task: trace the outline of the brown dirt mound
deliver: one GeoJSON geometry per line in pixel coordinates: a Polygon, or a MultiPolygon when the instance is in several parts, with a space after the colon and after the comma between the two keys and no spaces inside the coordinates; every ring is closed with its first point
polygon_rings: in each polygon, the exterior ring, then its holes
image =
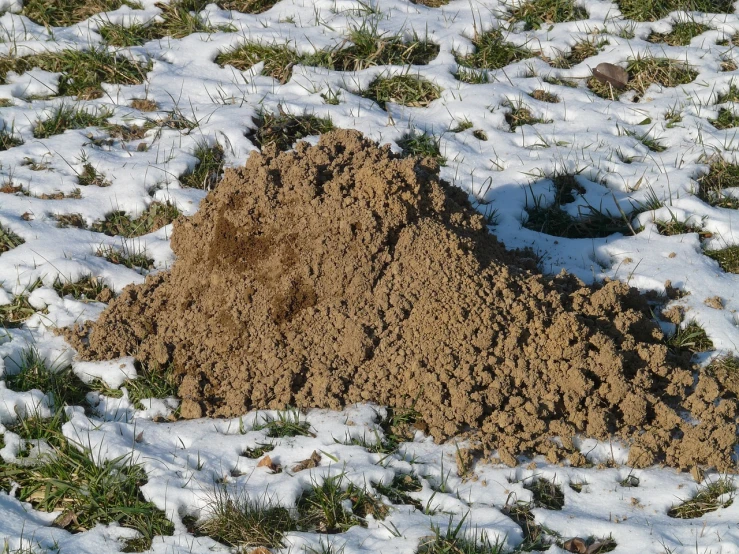
{"type": "Polygon", "coordinates": [[[570,451],[574,433],[607,440],[612,434],[632,443],[630,462],[638,467],[661,461],[681,468],[701,463],[728,470],[736,437],[736,403],[719,382],[671,359],[642,295],[617,281],[589,288],[571,276],[544,277],[527,269],[492,236],[459,190],[441,182],[431,160],[403,159],[348,130],[324,135],[317,147],[301,142],[294,152],[253,154],[242,168],[227,171],[217,189],[210,193],[195,216],[177,221],[171,242],[178,259],[170,272],[149,277],[144,285],[128,286],[92,326],[85,340],[78,330],[67,333],[84,358],[101,359],[132,354],[145,363],[173,364],[180,381],[183,417],[236,416],[252,408],[315,407],[338,408],[350,403],[368,401],[398,407],[414,405],[437,440],[472,430],[510,462],[517,452],[540,452],[556,458],[570,451]],[[553,443],[552,436],[562,437],[563,447],[553,443]]]}

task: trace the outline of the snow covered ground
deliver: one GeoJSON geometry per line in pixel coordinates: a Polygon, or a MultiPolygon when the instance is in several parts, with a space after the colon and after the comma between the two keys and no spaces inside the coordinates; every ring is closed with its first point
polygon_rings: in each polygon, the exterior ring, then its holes
{"type": "MultiPolygon", "coordinates": [[[[143,280],[142,271],[114,264],[98,254],[105,247],[146,253],[158,270],[172,265],[168,226],[133,240],[58,224],[59,216],[79,214],[88,227],[118,209],[137,216],[154,201],[174,203],[183,214],[193,214],[206,192],[181,186],[179,178],[198,163],[194,153],[202,144],[222,144],[227,165],[241,165],[255,146],[247,137],[260,110],[331,118],[335,127],[359,129],[373,139],[392,144],[410,131],[435,135],[446,162],[441,177],[468,191],[491,218],[491,229],[510,248],[533,248],[546,272],[570,271],[586,281],[615,277],[645,290],[664,292],[666,281],[687,294],[672,302],[684,306],[687,320],[702,324],[718,353],[739,352],[739,278],[702,252],[739,245],[737,210],[712,206],[696,197],[697,179],[706,173],[711,155],[739,164],[736,128],[718,129],[709,122],[733,102],[717,103],[738,73],[725,65],[737,56],[733,44],[717,45],[739,31],[739,16],[691,14],[691,20],[708,26],[685,47],[646,41],[651,32],[665,33],[687,15],[676,12],[657,22],[625,22],[612,1],[582,1],[589,18],[508,33],[506,39],[553,59],[594,35],[608,40],[599,53],[567,69],[557,69],[536,56],[490,71],[488,83],[468,84],[457,80],[455,55],[473,52],[472,36],[495,26],[505,7],[493,0],[455,0],[437,9],[400,0],[283,0],[266,12],[253,16],[208,5],[200,17],[227,30],[156,40],[122,50],[122,55],[153,64],[143,85],[104,85],[105,95],[92,101],[56,97],[60,74],[37,69],[18,75],[10,72],[0,90],[0,120],[24,143],[0,152],[0,180],[11,188],[0,197],[0,225],[26,241],[0,255],[0,303],[7,305],[23,294],[36,312],[19,327],[4,331],[0,351],[6,372],[14,372],[22,352],[32,346],[56,368],[70,362],[82,380],[97,376],[114,389],[136,373],[129,360],[108,364],[81,364],[53,328],[96,317],[105,305],[57,295],[52,284],[93,274],[115,291],[143,280]],[[427,36],[441,51],[428,65],[371,67],[354,73],[296,65],[285,85],[261,73],[261,63],[245,71],[213,63],[217,54],[244,42],[285,43],[305,53],[340,45],[349,31],[369,19],[388,34],[427,36]],[[630,212],[656,196],[664,205],[656,211],[644,211],[632,222],[638,233],[600,238],[562,238],[525,228],[528,206],[553,202],[552,175],[577,172],[581,191],[564,208],[575,217],[590,205],[605,213],[630,212]],[[690,83],[676,87],[650,86],[637,103],[631,91],[616,101],[595,96],[585,85],[593,67],[604,61],[625,66],[629,59],[651,55],[682,61],[698,73],[690,83]],[[108,124],[141,125],[176,112],[197,123],[191,130],[158,125],[134,140],[107,139],[106,130],[90,127],[35,139],[33,126],[61,104],[109,111],[108,124]],[[385,109],[361,94],[377,76],[407,73],[424,77],[441,89],[440,98],[423,108],[388,103],[385,109]],[[654,221],[692,222],[706,232],[661,236],[654,221]],[[541,123],[510,128],[505,116],[522,103],[541,123]],[[86,162],[107,179],[111,186],[78,186],[86,162]],[[156,101],[158,112],[143,112],[130,106],[133,98],[156,101]],[[528,95],[539,88],[559,96],[559,103],[542,102],[528,95]],[[662,147],[651,150],[639,136],[656,140],[662,147]],[[576,88],[548,82],[554,79],[577,82],[576,88]],[[327,93],[338,94],[339,103],[326,103],[327,93]],[[719,296],[723,306],[704,300],[719,296]],[[451,131],[466,121],[468,130],[451,131]]],[[[457,444],[437,445],[419,432],[389,457],[346,441],[379,435],[375,406],[355,406],[341,412],[311,411],[306,414],[313,436],[270,438],[253,426],[270,414],[250,413],[237,420],[160,421],[173,410],[172,401],[150,400],[141,411],[127,400],[92,395],[97,415],[88,418],[82,408],[69,408],[63,434],[89,447],[101,461],[129,455],[149,476],[141,491],[175,523],[175,535],[155,538],[151,552],[227,552],[229,547],[188,532],[182,516],[207,517],[207,505],[218,482],[293,510],[301,492],[328,476],[341,474],[359,487],[390,483],[398,473],[418,476],[422,490],[408,494],[423,507],[395,504],[384,520],[371,518],[341,534],[288,533],[283,552],[414,552],[437,525],[443,534],[463,521],[463,533],[514,549],[524,540],[522,528],[503,512],[505,506],[533,499],[528,486],[540,477],[562,485],[563,509],[532,508],[535,522],[554,537],[612,538],[619,553],[739,553],[739,503],[734,503],[692,520],[669,517],[670,508],[695,494],[699,486],[691,475],[666,468],[634,470],[624,466],[626,447],[583,440],[579,446],[593,467],[574,468],[537,459],[513,468],[481,460],[469,471],[457,467],[457,444]],[[264,441],[274,443],[271,459],[287,470],[276,474],[240,453],[264,441]],[[289,469],[315,452],[322,453],[319,466],[294,473],[289,469]]],[[[59,514],[40,512],[0,492],[0,543],[9,551],[118,552],[136,532],[110,523],[75,535],[50,525],[59,514]]],[[[45,28],[20,15],[20,0],[0,0],[0,55],[87,48],[105,44],[96,30],[104,23],[145,23],[162,12],[153,0],[142,0],[143,9],[121,8],[64,28],[45,28]]],[[[0,426],[3,462],[13,463],[26,446],[10,429],[20,414],[50,414],[49,399],[37,391],[14,393],[0,380],[0,426]]],[[[565,551],[553,543],[548,553],[565,551]]]]}

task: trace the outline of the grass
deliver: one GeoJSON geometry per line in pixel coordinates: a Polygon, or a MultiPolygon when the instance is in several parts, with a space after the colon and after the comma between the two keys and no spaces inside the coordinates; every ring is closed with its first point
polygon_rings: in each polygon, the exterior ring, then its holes
{"type": "Polygon", "coordinates": [[[552,179],[555,195],[553,202],[548,205],[544,205],[542,196],[537,197],[533,196],[533,205],[529,205],[527,200],[526,212],[528,216],[525,222],[524,227],[550,235],[571,238],[586,238],[605,237],[615,233],[628,234],[631,230],[624,216],[618,217],[609,215],[591,206],[586,206],[582,209],[578,218],[573,217],[562,209],[563,204],[574,202],[575,198],[573,192],[583,193],[585,189],[581,189],[572,175],[555,175],[552,179]]]}
{"type": "Polygon", "coordinates": [[[332,121],[327,118],[320,118],[310,114],[294,115],[280,109],[278,114],[263,112],[253,120],[255,128],[247,137],[261,149],[273,143],[279,151],[288,151],[296,141],[308,136],[317,135],[331,131],[334,127],[332,121]]]}
{"type": "Polygon", "coordinates": [[[137,98],[133,98],[130,104],[131,108],[144,112],[150,112],[158,110],[158,106],[156,102],[145,98],[143,99],[137,98]]]}
{"type": "Polygon", "coordinates": [[[533,98],[538,101],[549,103],[560,103],[560,98],[556,94],[546,91],[542,89],[537,89],[528,94],[533,98]]]}
{"type": "Polygon", "coordinates": [[[407,494],[410,492],[417,492],[422,490],[422,486],[419,479],[415,476],[411,474],[404,474],[400,473],[395,475],[391,483],[387,485],[381,484],[375,484],[374,487],[377,492],[385,496],[392,504],[411,505],[419,510],[423,509],[421,502],[412,498],[407,494]]]}
{"type": "Polygon", "coordinates": [[[703,231],[702,226],[691,223],[690,220],[684,221],[678,220],[676,216],[673,214],[670,220],[659,220],[655,222],[659,233],[664,236],[672,236],[681,234],[698,233],[703,238],[707,238],[707,233],[703,231]]]}
{"type": "Polygon", "coordinates": [[[716,103],[720,104],[728,102],[739,102],[739,88],[732,83],[730,86],[728,92],[717,95],[716,103]]]}
{"type": "Polygon", "coordinates": [[[545,530],[542,526],[536,524],[532,510],[536,505],[532,502],[517,501],[512,503],[506,502],[506,505],[502,508],[502,512],[508,516],[521,527],[524,539],[515,552],[545,551],[551,546],[550,542],[547,538],[545,530]]]}
{"type": "Polygon", "coordinates": [[[623,134],[627,136],[633,137],[653,152],[662,152],[666,150],[666,147],[661,144],[658,139],[654,138],[649,134],[651,130],[640,132],[634,130],[624,129],[623,134]]]}
{"type": "Polygon", "coordinates": [[[432,525],[431,530],[433,535],[422,539],[415,554],[504,554],[504,541],[491,543],[484,531],[480,532],[475,531],[472,537],[468,537],[463,528],[468,513],[454,526],[453,516],[449,515],[449,523],[444,534],[438,525],[432,525]]]}
{"type": "Polygon", "coordinates": [[[668,516],[681,519],[692,519],[700,517],[708,513],[730,506],[733,502],[733,496],[736,489],[732,481],[729,477],[721,477],[703,486],[693,498],[684,501],[678,505],[671,508],[668,512],[668,516]],[[721,498],[728,495],[728,499],[721,498]]]}
{"type": "Polygon", "coordinates": [[[106,179],[105,175],[100,172],[89,162],[85,162],[81,172],[79,172],[77,176],[78,184],[82,186],[91,186],[106,187],[111,185],[110,181],[106,179]]]}
{"type": "Polygon", "coordinates": [[[301,530],[331,534],[343,532],[355,525],[365,525],[364,520],[371,514],[375,519],[383,520],[389,511],[389,507],[369,493],[366,488],[360,488],[351,483],[344,487],[345,474],[340,474],[326,477],[319,483],[313,480],[311,488],[304,492],[297,502],[298,509],[300,516],[300,526],[301,530]],[[351,512],[344,507],[347,501],[351,506],[351,512]]]}
{"type": "Polygon", "coordinates": [[[390,77],[379,76],[372,81],[366,90],[362,91],[362,96],[370,98],[376,102],[384,109],[389,102],[412,107],[425,107],[440,97],[441,89],[422,77],[406,74],[390,77]]]}
{"type": "Polygon", "coordinates": [[[24,322],[38,311],[28,302],[28,295],[39,286],[42,284],[40,280],[28,285],[21,294],[14,295],[13,300],[8,304],[0,305],[0,325],[4,328],[19,328],[24,322]]]}
{"type": "Polygon", "coordinates": [[[242,451],[241,456],[251,459],[256,459],[260,458],[265,454],[275,449],[275,445],[271,443],[262,444],[258,443],[254,448],[247,447],[242,451]]]}
{"type": "Polygon", "coordinates": [[[61,432],[62,412],[50,420],[21,423],[16,429],[28,434],[27,438],[33,440],[33,435],[40,436],[53,449],[50,454],[42,456],[37,465],[21,465],[7,464],[0,468],[0,487],[8,491],[12,484],[17,484],[16,495],[21,502],[30,502],[35,509],[48,512],[58,511],[63,513],[57,520],[57,525],[71,532],[80,532],[91,528],[100,523],[105,524],[114,522],[123,527],[135,529],[142,536],[128,544],[127,551],[141,551],[149,549],[153,538],[158,535],[172,535],[174,527],[154,504],[145,500],[139,488],[148,481],[144,470],[132,462],[128,454],[109,460],[94,456],[94,452],[80,444],[72,444],[61,432]]]}
{"type": "Polygon", "coordinates": [[[229,492],[226,487],[218,486],[208,499],[207,510],[210,516],[205,521],[196,525],[196,531],[231,547],[259,547],[282,548],[284,534],[297,529],[297,523],[291,516],[289,511],[283,507],[273,506],[267,498],[253,499],[245,491],[229,492]]]}
{"type": "Polygon", "coordinates": [[[690,321],[686,326],[678,325],[674,334],[666,338],[666,343],[669,347],[679,351],[687,351],[694,353],[707,351],[713,349],[713,343],[708,337],[702,326],[695,321],[690,321]]]}
{"type": "MultiPolygon", "coordinates": [[[[635,101],[645,94],[651,84],[658,84],[664,87],[674,87],[692,82],[697,77],[698,72],[688,66],[682,61],[659,57],[638,55],[635,59],[630,57],[626,69],[630,78],[625,89],[636,91],[635,101]]],[[[607,83],[603,83],[593,77],[588,80],[588,87],[597,95],[607,99],[612,99],[614,91],[607,83]]]]}
{"type": "Polygon", "coordinates": [[[59,27],[66,27],[85,20],[96,14],[115,10],[126,4],[136,9],[141,9],[141,5],[136,2],[131,2],[124,0],[27,0],[21,13],[36,23],[44,26],[59,27]]]}
{"type": "Polygon", "coordinates": [[[247,70],[259,62],[264,62],[262,74],[273,77],[283,84],[289,80],[292,72],[292,66],[299,62],[300,56],[286,44],[278,44],[266,45],[254,43],[245,43],[231,49],[223,51],[217,55],[214,61],[221,66],[229,65],[241,71],[247,70]]]}
{"type": "Polygon", "coordinates": [[[315,436],[310,430],[310,424],[306,421],[301,419],[301,414],[299,410],[293,408],[278,412],[276,418],[268,415],[264,415],[261,422],[255,422],[252,430],[266,430],[266,436],[273,438],[303,436],[315,436]]]}
{"type": "Polygon", "coordinates": [[[152,269],[154,264],[154,260],[148,257],[145,247],[141,247],[125,242],[121,248],[116,248],[110,245],[103,245],[97,249],[96,255],[104,258],[111,263],[118,265],[122,265],[128,268],[140,271],[152,269]]]}
{"type": "Polygon", "coordinates": [[[458,64],[479,69],[493,70],[502,68],[512,63],[532,57],[534,53],[527,48],[514,45],[506,41],[501,31],[497,29],[477,34],[472,41],[476,49],[473,53],[465,55],[454,54],[458,64]]]}
{"type": "Polygon", "coordinates": [[[709,30],[708,26],[692,21],[676,22],[671,32],[665,34],[653,33],[648,37],[648,41],[656,43],[664,43],[673,46],[688,46],[693,38],[709,30]]]}
{"type": "Polygon", "coordinates": [[[190,170],[179,177],[180,182],[183,187],[190,188],[195,188],[207,191],[213,190],[219,181],[223,173],[224,161],[224,152],[222,146],[217,142],[211,146],[204,140],[197,143],[192,154],[197,158],[198,162],[194,169],[190,170]]]}
{"type": "Polygon", "coordinates": [[[226,0],[218,2],[219,7],[223,9],[237,11],[242,13],[255,14],[263,13],[276,5],[279,0],[226,0]]]}
{"type": "Polygon", "coordinates": [[[521,102],[515,103],[509,100],[505,105],[510,108],[510,111],[505,114],[505,121],[509,124],[511,132],[514,132],[516,128],[525,125],[533,125],[539,123],[551,123],[551,120],[545,120],[541,118],[534,117],[530,109],[521,102]]]}
{"type": "Polygon", "coordinates": [[[698,179],[698,190],[697,194],[700,199],[713,206],[732,209],[739,209],[739,197],[724,194],[724,189],[739,187],[739,165],[732,164],[720,158],[715,158],[709,162],[709,169],[708,173],[698,179]]]}
{"type": "Polygon", "coordinates": [[[92,126],[102,126],[113,113],[104,108],[93,114],[83,109],[71,105],[61,104],[54,108],[48,118],[37,120],[32,131],[35,138],[47,138],[56,134],[60,134],[69,129],[81,129],[92,126]]]}
{"type": "Polygon", "coordinates": [[[92,231],[100,232],[110,236],[122,236],[128,238],[138,237],[155,231],[173,222],[180,214],[179,210],[170,203],[153,202],[141,214],[133,218],[123,211],[118,210],[107,214],[103,221],[93,224],[92,231]]]}
{"type": "Polygon", "coordinates": [[[732,110],[725,108],[721,108],[716,119],[709,119],[709,121],[716,129],[722,130],[739,126],[739,116],[735,115],[732,110]]]}
{"type": "Polygon", "coordinates": [[[429,157],[434,159],[443,167],[446,163],[446,158],[440,154],[440,139],[432,135],[425,133],[407,133],[396,142],[403,150],[404,154],[411,156],[429,157]]]}
{"type": "Polygon", "coordinates": [[[0,225],[0,254],[1,254],[19,246],[25,242],[22,238],[10,230],[5,228],[4,226],[0,225]]]}
{"type": "Polygon", "coordinates": [[[550,62],[554,67],[561,68],[570,68],[584,61],[589,58],[598,54],[610,42],[606,39],[594,37],[589,39],[581,40],[572,46],[569,53],[565,56],[563,55],[559,56],[550,62]]]}
{"type": "Polygon", "coordinates": [[[34,346],[23,350],[19,355],[18,372],[6,372],[5,381],[8,388],[18,392],[23,392],[35,389],[39,390],[50,395],[54,407],[58,409],[66,405],[82,405],[85,400],[85,396],[88,390],[85,384],[74,374],[70,365],[49,365],[34,346]]]}
{"type": "Polygon", "coordinates": [[[52,216],[57,222],[57,227],[62,228],[66,228],[73,227],[81,229],[86,229],[87,225],[85,220],[80,213],[73,213],[71,214],[55,214],[52,216]]]}
{"type": "Polygon", "coordinates": [[[534,504],[539,507],[551,510],[560,510],[564,507],[565,499],[563,491],[561,486],[553,482],[543,478],[535,478],[524,484],[524,488],[532,492],[534,504]]]}
{"type": "Polygon", "coordinates": [[[77,300],[82,300],[108,302],[114,295],[111,289],[107,286],[102,278],[87,275],[73,282],[68,280],[64,281],[59,277],[56,278],[53,284],[54,289],[61,298],[70,295],[77,300]]]}
{"type": "Polygon", "coordinates": [[[733,13],[733,6],[731,0],[617,0],[617,4],[621,12],[625,18],[640,21],[654,21],[666,17],[670,12],[679,10],[690,11],[696,11],[710,13],[733,13]]]}
{"type": "MultiPolygon", "coordinates": [[[[129,400],[136,409],[143,410],[147,408],[142,401],[152,398],[165,399],[177,396],[177,379],[174,373],[174,369],[171,364],[161,367],[155,362],[150,365],[144,365],[137,362],[136,368],[137,372],[136,378],[125,380],[122,386],[126,388],[129,400]]],[[[95,390],[108,397],[120,398],[124,395],[120,389],[111,389],[98,380],[95,390]]]]}
{"type": "Polygon", "coordinates": [[[17,136],[14,131],[13,127],[9,128],[5,127],[0,131],[0,151],[5,151],[11,148],[22,145],[24,142],[21,137],[17,136]]]}
{"type": "Polygon", "coordinates": [[[147,23],[147,24],[134,23],[127,25],[109,23],[97,29],[103,39],[108,45],[116,47],[129,47],[142,45],[148,41],[157,39],[161,37],[158,26],[154,24],[147,23]]]}
{"type": "Polygon", "coordinates": [[[557,23],[588,19],[588,13],[583,7],[579,6],[572,0],[530,0],[526,2],[512,5],[508,7],[509,20],[524,22],[524,30],[532,30],[557,23]]]}
{"type": "Polygon", "coordinates": [[[443,6],[448,4],[450,0],[411,0],[412,3],[422,5],[433,8],[439,8],[443,6]]]}
{"type": "Polygon", "coordinates": [[[727,272],[736,274],[739,273],[739,246],[730,246],[717,250],[704,250],[704,254],[717,261],[722,269],[727,272]]]}
{"type": "Polygon", "coordinates": [[[707,373],[717,379],[721,385],[727,389],[735,397],[739,397],[739,358],[730,355],[724,356],[714,360],[706,369],[707,373]]]}
{"type": "Polygon", "coordinates": [[[21,74],[34,67],[48,71],[62,73],[57,91],[60,96],[76,96],[80,99],[93,99],[102,97],[104,93],[101,87],[102,83],[129,85],[141,84],[145,81],[147,72],[151,69],[151,63],[143,65],[111,52],[105,48],[95,48],[83,51],[69,49],[58,52],[50,52],[17,58],[1,58],[0,63],[0,74],[4,78],[6,72],[11,70],[21,74]]]}

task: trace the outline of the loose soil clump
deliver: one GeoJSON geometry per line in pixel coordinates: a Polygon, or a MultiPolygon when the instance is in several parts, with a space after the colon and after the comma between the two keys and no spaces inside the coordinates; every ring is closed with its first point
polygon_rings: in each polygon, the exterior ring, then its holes
{"type": "Polygon", "coordinates": [[[643,298],[635,288],[613,281],[590,287],[567,274],[545,278],[495,239],[460,190],[441,181],[433,159],[402,158],[349,130],[323,134],[317,147],[300,142],[294,151],[279,153],[274,147],[251,155],[244,167],[227,170],[221,183],[205,199],[196,215],[175,221],[171,245],[178,258],[171,271],[149,276],[144,284],[127,287],[94,324],[66,333],[83,357],[97,360],[132,354],[145,364],[173,365],[179,381],[183,417],[236,416],[254,408],[319,407],[336,409],[357,401],[417,409],[434,438],[442,440],[461,433],[472,433],[513,464],[517,453],[541,453],[558,459],[572,452],[575,433],[604,440],[614,436],[631,443],[630,463],[636,467],[661,462],[681,468],[701,464],[729,470],[736,436],[736,400],[716,377],[700,371],[669,352],[643,298]]]}

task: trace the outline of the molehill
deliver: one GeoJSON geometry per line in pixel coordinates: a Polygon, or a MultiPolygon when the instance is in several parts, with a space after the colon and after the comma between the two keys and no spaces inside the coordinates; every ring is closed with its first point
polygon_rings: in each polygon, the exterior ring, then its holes
{"type": "Polygon", "coordinates": [[[736,437],[736,401],[718,378],[670,354],[641,294],[619,281],[588,287],[570,275],[542,276],[494,238],[461,191],[440,181],[434,161],[401,157],[349,130],[324,134],[316,147],[301,142],[292,153],[252,153],[244,167],[229,170],[195,215],[175,222],[171,245],[178,259],[170,271],[148,277],[145,284],[127,287],[94,324],[66,333],[83,358],[100,360],[131,354],[145,364],[173,365],[179,381],[182,417],[237,416],[253,408],[318,407],[335,409],[359,401],[399,407],[414,406],[436,440],[463,433],[473,434],[511,463],[518,453],[543,453],[554,459],[573,453],[574,434],[606,440],[613,435],[631,444],[630,464],[638,467],[660,462],[679,467],[706,465],[728,470],[736,437]]]}

